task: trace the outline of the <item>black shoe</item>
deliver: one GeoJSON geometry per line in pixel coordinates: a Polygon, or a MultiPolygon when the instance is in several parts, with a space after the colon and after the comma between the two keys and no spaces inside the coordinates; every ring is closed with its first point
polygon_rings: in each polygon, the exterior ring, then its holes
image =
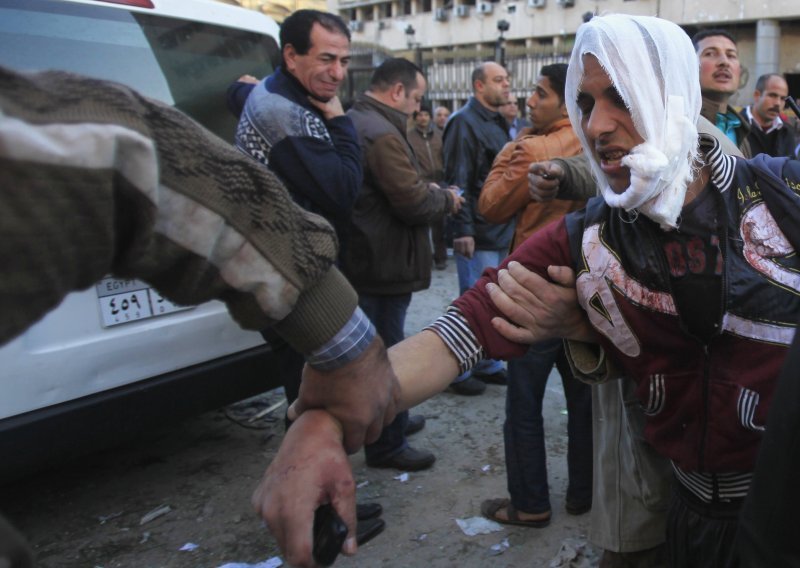
{"type": "Polygon", "coordinates": [[[580,504],[574,504],[566,501],[565,508],[567,513],[571,515],[582,515],[590,511],[592,507],[591,501],[590,503],[582,505],[580,504]]]}
{"type": "Polygon", "coordinates": [[[473,374],[473,376],[482,381],[488,383],[500,385],[504,386],[507,385],[507,373],[505,369],[501,369],[501,370],[491,374],[473,374]]]}
{"type": "Polygon", "coordinates": [[[360,503],[356,505],[357,519],[361,521],[379,517],[382,513],[382,508],[381,504],[377,503],[360,503]]]}
{"type": "Polygon", "coordinates": [[[357,523],[357,543],[359,546],[367,542],[382,532],[385,527],[385,521],[379,518],[363,520],[359,520],[357,523]]]}
{"type": "Polygon", "coordinates": [[[367,466],[377,468],[392,468],[404,471],[420,471],[428,468],[435,462],[436,458],[434,454],[425,450],[418,450],[408,446],[403,451],[382,460],[371,460],[367,459],[367,466]]]}
{"type": "Polygon", "coordinates": [[[435,263],[435,268],[438,270],[445,270],[447,267],[447,262],[445,261],[440,261],[435,263]]]}
{"type": "Polygon", "coordinates": [[[486,383],[471,376],[465,380],[450,384],[449,389],[452,393],[468,396],[474,396],[482,394],[486,389],[486,383]]]}
{"type": "Polygon", "coordinates": [[[407,437],[421,431],[425,427],[426,421],[425,417],[422,415],[409,415],[407,424],[404,433],[407,437]]]}

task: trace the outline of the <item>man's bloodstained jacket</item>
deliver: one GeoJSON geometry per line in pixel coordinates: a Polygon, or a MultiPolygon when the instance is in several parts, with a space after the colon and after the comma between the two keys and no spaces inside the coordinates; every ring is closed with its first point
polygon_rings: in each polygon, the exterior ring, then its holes
{"type": "MultiPolygon", "coordinates": [[[[717,201],[719,257],[708,262],[721,262],[721,303],[710,339],[702,341],[688,332],[673,296],[670,281],[671,264],[659,242],[657,225],[642,215],[633,220],[622,211],[609,208],[601,199],[592,199],[585,210],[573,213],[530,237],[499,268],[514,260],[544,276],[549,265],[570,265],[576,270],[578,299],[599,334],[602,347],[638,385],[637,395],[648,416],[646,438],[659,452],[673,460],[679,471],[715,473],[751,471],[780,368],[793,337],[800,312],[800,261],[786,236],[797,232],[794,226],[800,214],[800,168],[796,162],[762,156],[750,161],[723,155],[714,140],[703,137],[701,146],[712,169],[710,187],[717,201]],[[761,192],[771,191],[769,211],[761,192]],[[776,200],[781,202],[773,218],[776,200]]],[[[498,279],[496,270],[489,270],[473,288],[454,303],[454,310],[433,325],[465,368],[483,356],[507,359],[521,355],[527,347],[507,341],[492,328],[491,318],[500,315],[485,292],[485,285],[498,279]]]]}

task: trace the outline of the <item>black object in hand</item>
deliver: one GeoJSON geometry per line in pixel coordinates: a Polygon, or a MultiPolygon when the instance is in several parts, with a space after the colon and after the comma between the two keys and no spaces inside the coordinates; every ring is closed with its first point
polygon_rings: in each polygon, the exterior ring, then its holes
{"type": "Polygon", "coordinates": [[[319,507],[315,513],[313,531],[314,538],[312,552],[315,562],[322,566],[329,566],[333,564],[347,536],[347,527],[330,503],[319,507]]]}

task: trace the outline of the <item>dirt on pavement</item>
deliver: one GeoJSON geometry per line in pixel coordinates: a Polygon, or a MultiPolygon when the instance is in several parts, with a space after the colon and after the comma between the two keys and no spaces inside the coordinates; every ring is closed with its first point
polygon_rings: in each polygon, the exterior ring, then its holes
{"type": "MultiPolygon", "coordinates": [[[[250,421],[256,414],[280,402],[283,393],[276,391],[145,435],[134,443],[101,452],[0,488],[0,510],[29,538],[39,565],[46,568],[87,567],[218,567],[228,563],[255,564],[281,555],[274,541],[250,507],[250,495],[282,439],[284,405],[268,416],[250,421]]],[[[444,392],[412,410],[427,417],[427,427],[409,439],[413,446],[433,451],[438,458],[431,470],[409,474],[405,481],[398,471],[366,468],[362,452],[352,457],[359,501],[377,501],[383,505],[386,530],[351,558],[340,557],[336,566],[435,567],[529,566],[596,566],[596,553],[586,543],[590,515],[570,516],[563,510],[566,487],[566,410],[559,379],[550,377],[544,411],[553,520],[547,529],[504,526],[500,532],[467,537],[455,521],[479,516],[483,499],[507,496],[502,432],[506,387],[490,385],[482,396],[466,397],[444,392]]],[[[445,309],[458,290],[453,259],[446,271],[435,271],[430,290],[414,294],[405,333],[417,332],[445,309]]]]}

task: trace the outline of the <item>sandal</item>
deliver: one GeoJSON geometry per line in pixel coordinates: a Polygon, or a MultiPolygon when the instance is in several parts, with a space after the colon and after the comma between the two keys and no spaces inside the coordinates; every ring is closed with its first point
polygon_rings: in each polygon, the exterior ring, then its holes
{"type": "Polygon", "coordinates": [[[500,524],[538,528],[544,528],[550,524],[551,516],[550,511],[538,514],[536,518],[530,519],[521,519],[518,512],[507,498],[485,500],[481,505],[481,512],[483,516],[500,524]],[[498,518],[497,513],[500,509],[506,509],[508,519],[498,518]]]}

